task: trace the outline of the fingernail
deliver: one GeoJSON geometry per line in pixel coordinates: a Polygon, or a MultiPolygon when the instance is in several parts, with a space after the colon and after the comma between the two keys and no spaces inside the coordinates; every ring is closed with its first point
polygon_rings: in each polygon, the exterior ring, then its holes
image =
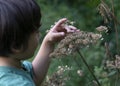
{"type": "Polygon", "coordinates": [[[64,36],[66,34],[64,32],[60,32],[62,33],[60,34],[64,36]]]}
{"type": "Polygon", "coordinates": [[[62,18],[65,20],[67,20],[67,18],[62,18]]]}
{"type": "Polygon", "coordinates": [[[76,30],[79,31],[81,30],[76,30]]]}

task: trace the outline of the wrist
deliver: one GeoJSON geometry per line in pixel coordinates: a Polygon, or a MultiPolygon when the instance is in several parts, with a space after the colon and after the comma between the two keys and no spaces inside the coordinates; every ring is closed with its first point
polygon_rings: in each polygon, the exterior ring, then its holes
{"type": "Polygon", "coordinates": [[[48,48],[49,49],[53,50],[55,45],[56,44],[49,40],[45,40],[47,39],[45,38],[42,43],[42,45],[48,48]]]}
{"type": "Polygon", "coordinates": [[[49,46],[54,47],[55,43],[54,44],[53,39],[46,36],[43,41],[43,43],[49,46]]]}

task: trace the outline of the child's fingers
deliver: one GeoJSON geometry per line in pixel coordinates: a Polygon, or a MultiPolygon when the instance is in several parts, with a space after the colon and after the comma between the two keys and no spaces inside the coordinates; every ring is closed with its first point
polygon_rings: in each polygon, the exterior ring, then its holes
{"type": "Polygon", "coordinates": [[[67,33],[72,32],[73,32],[75,31],[69,28],[71,27],[68,26],[66,26],[64,27],[67,33]]]}
{"type": "Polygon", "coordinates": [[[65,34],[64,32],[60,32],[56,33],[53,33],[52,36],[52,41],[59,41],[64,38],[65,34]]]}
{"type": "Polygon", "coordinates": [[[77,28],[73,26],[69,25],[69,28],[73,30],[77,30],[77,28]]]}
{"type": "Polygon", "coordinates": [[[66,31],[69,33],[70,32],[74,32],[79,31],[76,27],[72,26],[65,26],[66,31]]]}
{"type": "Polygon", "coordinates": [[[57,29],[55,28],[60,26],[68,20],[65,18],[62,19],[60,19],[55,25],[52,29],[54,29],[52,30],[57,29]]]}
{"type": "Polygon", "coordinates": [[[64,32],[58,32],[60,33],[55,33],[53,34],[55,38],[63,37],[65,34],[64,32]]]}
{"type": "Polygon", "coordinates": [[[56,24],[55,27],[59,26],[67,21],[67,19],[65,18],[60,19],[56,24]]]}

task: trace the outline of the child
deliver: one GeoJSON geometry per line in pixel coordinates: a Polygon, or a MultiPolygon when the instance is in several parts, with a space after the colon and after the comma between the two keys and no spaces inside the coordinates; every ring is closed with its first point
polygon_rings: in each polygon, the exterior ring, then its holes
{"type": "Polygon", "coordinates": [[[43,80],[47,72],[47,70],[49,66],[50,60],[51,59],[49,56],[51,52],[52,52],[54,48],[54,44],[64,38],[65,34],[68,33],[78,31],[75,27],[71,26],[63,26],[63,25],[67,20],[66,18],[60,19],[50,30],[45,37],[37,54],[32,62],[33,63],[31,63],[27,61],[23,61],[33,56],[34,54],[34,52],[38,44],[39,40],[39,28],[41,24],[40,22],[41,18],[40,8],[34,0],[0,0],[0,86],[39,86],[43,80]]]}

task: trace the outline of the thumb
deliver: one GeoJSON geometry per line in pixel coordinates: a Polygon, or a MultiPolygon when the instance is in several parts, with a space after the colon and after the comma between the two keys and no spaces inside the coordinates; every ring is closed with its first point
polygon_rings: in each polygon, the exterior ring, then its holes
{"type": "Polygon", "coordinates": [[[65,33],[63,32],[57,32],[59,33],[54,33],[54,37],[57,38],[64,37],[65,35],[65,33]]]}

